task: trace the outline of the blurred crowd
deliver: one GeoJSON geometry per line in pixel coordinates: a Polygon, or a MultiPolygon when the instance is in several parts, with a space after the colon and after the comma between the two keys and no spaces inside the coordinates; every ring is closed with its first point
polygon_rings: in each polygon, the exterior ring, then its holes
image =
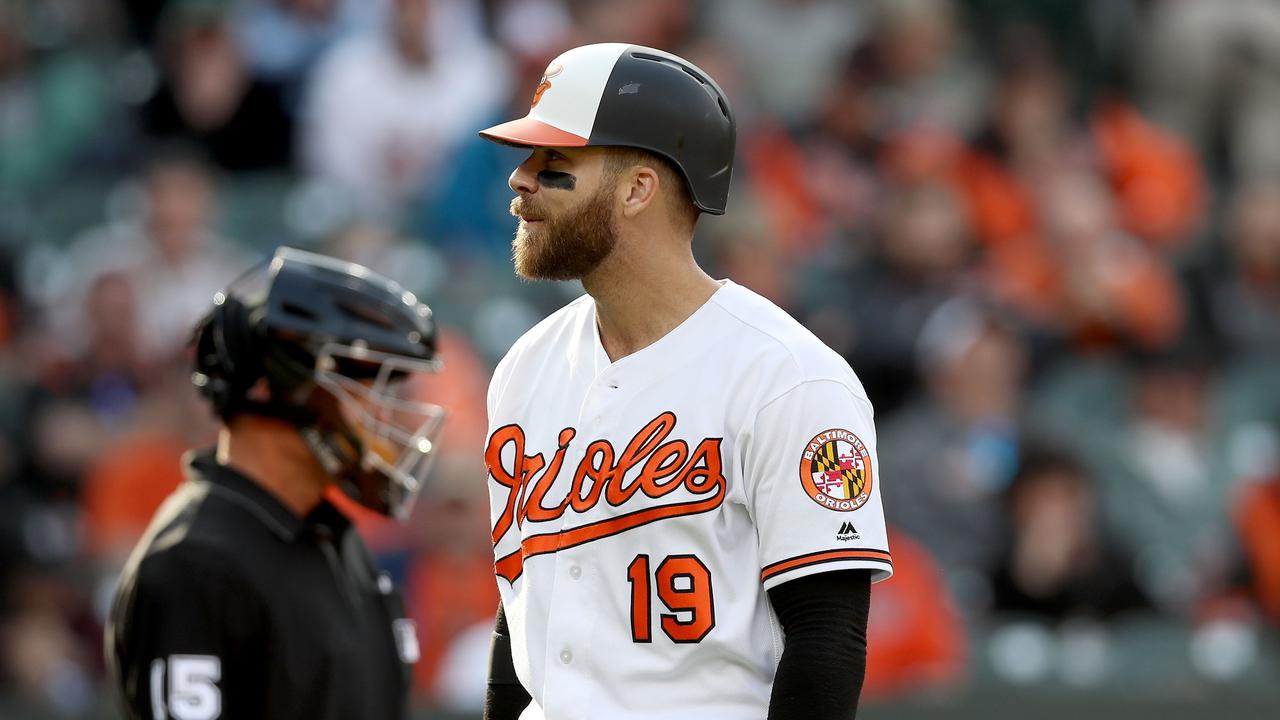
{"type": "MultiPolygon", "coordinates": [[[[1250,0],[0,0],[0,690],[72,715],[101,696],[101,623],[118,569],[159,501],[179,482],[183,450],[211,442],[216,426],[189,384],[188,331],[218,289],[281,243],[322,250],[387,272],[432,304],[444,326],[445,370],[426,391],[452,411],[432,485],[406,527],[361,516],[361,529],[407,592],[424,653],[415,678],[424,704],[478,708],[495,601],[482,460],[485,388],[493,364],[520,333],[581,289],[518,283],[510,269],[509,173],[523,156],[475,137],[487,123],[523,113],[542,69],[560,51],[585,42],[628,41],[683,54],[719,79],[738,117],[738,154],[728,215],[700,221],[694,249],[714,276],[733,278],[786,308],[852,363],[876,407],[880,464],[897,575],[874,590],[866,696],[877,699],[965,686],[980,632],[1013,618],[1045,628],[1104,627],[1147,616],[1192,628],[1224,622],[1271,639],[1280,622],[1280,2],[1250,0]]],[[[1230,675],[1209,652],[1206,672],[1230,675]]]]}

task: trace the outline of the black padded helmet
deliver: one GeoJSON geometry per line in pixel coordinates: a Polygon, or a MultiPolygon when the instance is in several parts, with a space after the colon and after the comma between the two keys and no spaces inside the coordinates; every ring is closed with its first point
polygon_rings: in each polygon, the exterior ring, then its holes
{"type": "Polygon", "coordinates": [[[704,71],[676,55],[638,45],[606,43],[582,46],[566,51],[550,63],[533,95],[530,111],[525,117],[482,130],[481,136],[500,143],[529,147],[621,146],[653,152],[671,162],[684,176],[695,206],[701,211],[719,215],[725,212],[733,163],[736,131],[733,116],[723,91],[704,71]]]}
{"type": "Polygon", "coordinates": [[[400,394],[413,391],[404,381],[438,368],[435,325],[430,309],[398,284],[359,265],[292,248],[280,248],[271,260],[247,272],[214,297],[214,307],[196,326],[193,382],[225,422],[245,412],[281,418],[296,426],[312,452],[348,495],[375,511],[404,517],[425,478],[444,413],[442,408],[400,394]],[[265,380],[266,394],[254,390],[265,380]]]}

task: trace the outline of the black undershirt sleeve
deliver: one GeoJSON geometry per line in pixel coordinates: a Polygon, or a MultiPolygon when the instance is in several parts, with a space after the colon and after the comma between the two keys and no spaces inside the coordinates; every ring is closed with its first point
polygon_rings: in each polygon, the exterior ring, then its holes
{"type": "Polygon", "coordinates": [[[769,705],[768,720],[850,720],[855,717],[866,666],[867,626],[870,603],[871,570],[842,570],[811,575],[786,582],[768,591],[769,598],[785,633],[784,650],[777,669],[769,705]],[[833,622],[832,618],[843,618],[844,622],[833,622]]]}
{"type": "Polygon", "coordinates": [[[504,609],[500,603],[497,613],[494,633],[491,646],[489,676],[487,685],[483,716],[484,720],[515,720],[528,705],[531,697],[520,682],[515,672],[508,629],[504,609]]]}

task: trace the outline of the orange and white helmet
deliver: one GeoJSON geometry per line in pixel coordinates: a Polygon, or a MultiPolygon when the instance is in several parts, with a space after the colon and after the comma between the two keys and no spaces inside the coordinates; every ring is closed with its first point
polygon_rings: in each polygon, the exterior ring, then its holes
{"type": "Polygon", "coordinates": [[[525,117],[482,130],[481,136],[499,143],[528,147],[567,147],[612,146],[636,148],[654,153],[671,162],[684,176],[695,205],[700,211],[719,215],[725,212],[734,156],[736,128],[729,104],[721,88],[700,68],[673,54],[637,45],[606,43],[576,47],[552,60],[533,94],[529,113],[525,117]]]}

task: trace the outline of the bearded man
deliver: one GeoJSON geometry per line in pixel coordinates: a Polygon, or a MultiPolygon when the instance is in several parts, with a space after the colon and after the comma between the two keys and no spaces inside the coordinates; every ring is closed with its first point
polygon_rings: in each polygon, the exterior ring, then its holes
{"type": "Polygon", "coordinates": [[[848,363],[775,305],[729,280],[713,280],[695,261],[691,245],[699,213],[722,214],[726,207],[734,150],[735,124],[725,95],[706,73],[682,58],[638,45],[603,44],[570,49],[549,65],[526,117],[485,130],[484,138],[531,149],[509,180],[519,224],[512,249],[517,275],[534,280],[580,280],[587,293],[537,325],[518,341],[496,369],[488,395],[490,432],[486,448],[496,572],[501,599],[492,653],[486,718],[534,720],[544,718],[846,720],[854,715],[864,673],[870,584],[892,574],[880,497],[872,407],[848,363]]]}

